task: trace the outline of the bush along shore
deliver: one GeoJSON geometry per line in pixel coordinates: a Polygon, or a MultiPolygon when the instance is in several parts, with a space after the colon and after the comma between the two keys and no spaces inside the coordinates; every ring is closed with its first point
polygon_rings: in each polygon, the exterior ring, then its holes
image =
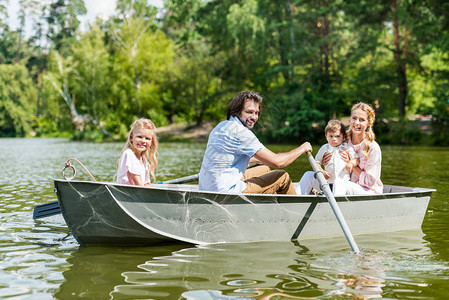
{"type": "MultiPolygon", "coordinates": [[[[374,127],[376,135],[376,139],[380,144],[389,145],[445,145],[438,136],[438,132],[434,129],[435,125],[430,116],[416,116],[403,120],[389,120],[385,119],[377,120],[374,127]]],[[[158,128],[157,132],[160,142],[207,142],[209,134],[216,124],[211,122],[204,122],[200,127],[190,123],[176,124],[158,128]]],[[[273,141],[263,137],[263,133],[256,127],[256,134],[266,143],[273,143],[273,141]]],[[[318,135],[320,137],[310,142],[320,144],[326,141],[318,135]]],[[[348,128],[349,124],[349,118],[341,118],[341,120],[348,128]]],[[[317,131],[324,131],[324,127],[319,127],[317,131]]],[[[287,144],[289,140],[279,142],[287,144]]]]}

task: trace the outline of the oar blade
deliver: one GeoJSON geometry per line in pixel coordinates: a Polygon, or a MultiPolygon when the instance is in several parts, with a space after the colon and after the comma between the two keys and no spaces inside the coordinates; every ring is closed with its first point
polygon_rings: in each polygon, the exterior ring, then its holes
{"type": "Polygon", "coordinates": [[[55,215],[61,213],[60,207],[58,202],[56,201],[44,204],[38,205],[34,208],[33,215],[33,219],[38,219],[55,215]]]}

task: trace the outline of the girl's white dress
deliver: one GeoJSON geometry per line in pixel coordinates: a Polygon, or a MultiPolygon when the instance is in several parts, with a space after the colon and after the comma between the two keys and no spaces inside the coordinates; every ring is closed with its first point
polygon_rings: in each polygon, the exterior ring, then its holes
{"type": "Polygon", "coordinates": [[[139,160],[131,149],[126,149],[123,153],[120,158],[118,165],[117,179],[117,183],[123,184],[136,185],[133,181],[128,175],[128,171],[133,174],[139,175],[142,180],[143,184],[150,183],[149,169],[147,161],[145,157],[143,157],[143,165],[139,160]]]}

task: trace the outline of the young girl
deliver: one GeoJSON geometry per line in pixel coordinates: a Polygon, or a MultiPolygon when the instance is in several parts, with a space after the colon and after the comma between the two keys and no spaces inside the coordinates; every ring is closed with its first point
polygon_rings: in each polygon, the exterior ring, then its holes
{"type": "MultiPolygon", "coordinates": [[[[358,166],[359,162],[358,156],[352,148],[348,146],[345,126],[339,120],[330,120],[325,128],[325,136],[328,143],[322,146],[315,157],[317,164],[322,171],[329,184],[334,194],[337,194],[337,190],[335,182],[338,182],[338,185],[346,185],[346,183],[350,181],[350,174],[354,166],[358,166]],[[331,155],[331,159],[328,161],[323,170],[322,165],[324,155],[331,155]],[[346,161],[338,154],[344,151],[349,154],[349,161],[346,161]]],[[[304,174],[299,183],[295,187],[298,194],[309,194],[312,188],[318,191],[320,190],[320,186],[318,180],[314,178],[314,172],[309,171],[304,174]]]]}
{"type": "Polygon", "coordinates": [[[121,153],[120,159],[117,164],[117,182],[121,184],[148,186],[151,184],[151,179],[155,180],[155,170],[157,166],[157,153],[158,143],[155,132],[156,128],[153,122],[148,119],[140,118],[133,123],[128,134],[127,142],[121,153]]]}
{"type": "Polygon", "coordinates": [[[325,153],[330,153],[332,156],[331,160],[325,165],[324,175],[328,182],[328,183],[333,184],[336,179],[349,181],[353,167],[359,164],[358,156],[355,152],[352,147],[348,146],[345,126],[339,120],[330,120],[325,129],[325,135],[328,142],[320,148],[315,158],[321,169],[322,160],[325,153]],[[340,155],[333,155],[343,151],[348,151],[350,161],[348,163],[342,159],[340,155]]]}

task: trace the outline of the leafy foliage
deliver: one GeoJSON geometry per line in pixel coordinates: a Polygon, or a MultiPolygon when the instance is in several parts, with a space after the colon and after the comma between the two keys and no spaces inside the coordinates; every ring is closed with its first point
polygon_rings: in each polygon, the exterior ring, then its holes
{"type": "Polygon", "coordinates": [[[0,137],[28,136],[31,128],[30,126],[32,118],[32,106],[35,101],[36,95],[35,88],[25,66],[16,64],[2,64],[0,67],[0,137]]]}
{"type": "MultiPolygon", "coordinates": [[[[161,11],[141,0],[117,0],[116,16],[106,20],[97,19],[84,33],[78,30],[80,18],[87,12],[83,0],[54,0],[47,2],[21,0],[19,12],[20,27],[12,31],[0,18],[0,62],[4,71],[0,76],[4,82],[15,79],[13,86],[5,85],[0,97],[2,135],[27,135],[33,127],[38,136],[70,134],[77,139],[113,139],[124,138],[131,122],[138,117],[150,117],[159,127],[175,122],[192,122],[200,126],[203,121],[223,120],[228,102],[241,90],[250,89],[260,92],[264,98],[264,112],[255,130],[267,142],[323,142],[323,126],[329,119],[348,116],[350,107],[357,101],[370,102],[376,109],[377,122],[375,129],[380,141],[387,143],[411,143],[424,141],[424,133],[405,117],[419,114],[432,115],[434,134],[430,137],[435,144],[447,144],[449,130],[447,53],[449,49],[449,6],[436,0],[423,2],[402,0],[360,1],[325,0],[236,1],[226,0],[166,0],[161,11]],[[26,21],[32,21],[33,35],[26,41],[23,30],[26,21]],[[10,105],[21,98],[19,107],[10,105]]],[[[4,0],[0,0],[0,16],[6,15],[4,0]]]]}

